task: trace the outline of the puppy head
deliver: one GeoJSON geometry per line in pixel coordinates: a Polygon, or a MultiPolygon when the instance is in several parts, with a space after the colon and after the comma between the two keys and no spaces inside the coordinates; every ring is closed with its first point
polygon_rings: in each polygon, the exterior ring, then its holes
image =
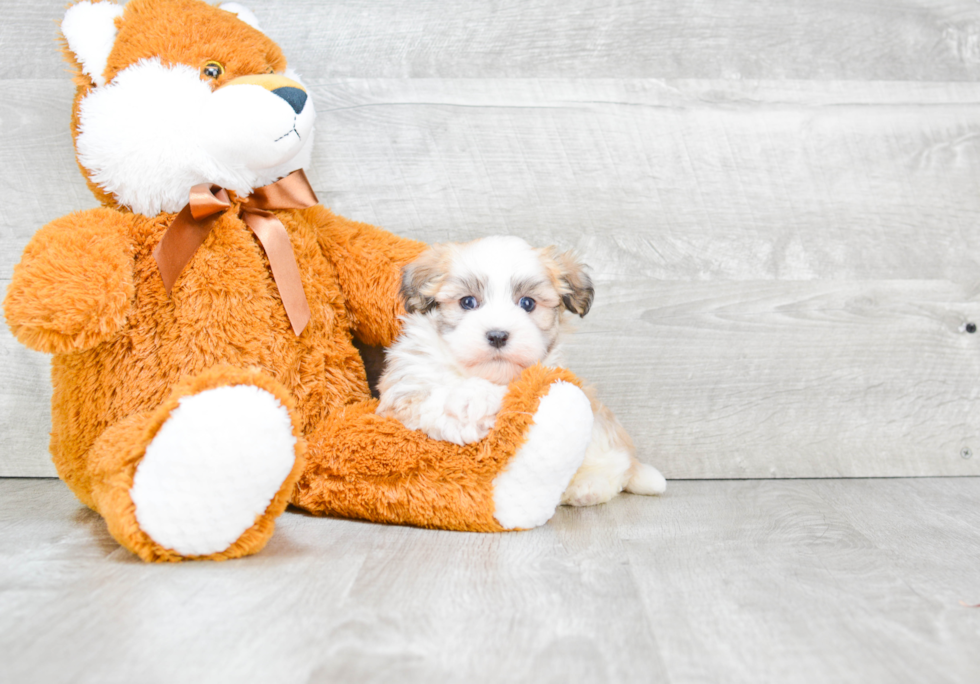
{"type": "Polygon", "coordinates": [[[584,317],[588,311],[595,293],[584,266],[571,253],[560,253],[553,248],[535,249],[517,237],[490,237],[464,244],[446,244],[433,246],[405,269],[402,290],[406,311],[427,316],[438,332],[454,361],[467,373],[500,384],[506,384],[517,378],[522,370],[544,359],[557,346],[562,316],[566,310],[584,317]]]}

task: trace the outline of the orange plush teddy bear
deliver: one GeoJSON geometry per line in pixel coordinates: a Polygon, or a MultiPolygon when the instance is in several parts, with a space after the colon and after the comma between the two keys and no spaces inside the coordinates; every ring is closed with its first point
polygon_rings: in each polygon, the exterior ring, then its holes
{"type": "Polygon", "coordinates": [[[274,520],[290,502],[314,513],[455,530],[492,531],[535,527],[549,520],[584,455],[593,421],[588,401],[569,372],[532,366],[512,385],[494,429],[485,440],[465,447],[433,440],[376,414],[354,337],[368,345],[389,345],[398,332],[400,272],[425,246],[340,217],[319,205],[301,170],[310,158],[315,114],[312,99],[273,41],[260,31],[254,16],[236,3],[215,7],[198,0],[132,0],[127,4],[82,1],[68,8],[61,27],[77,86],[71,124],[79,164],[102,207],[61,217],[32,238],[8,288],[4,309],[10,329],[26,346],[53,354],[52,456],[59,474],[82,501],[102,515],[115,539],[145,560],[226,559],[258,552],[273,532],[274,520]]]}

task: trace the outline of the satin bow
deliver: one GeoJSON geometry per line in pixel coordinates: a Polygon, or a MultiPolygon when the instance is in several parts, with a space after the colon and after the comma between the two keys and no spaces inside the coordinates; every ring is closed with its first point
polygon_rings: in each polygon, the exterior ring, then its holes
{"type": "MultiPolygon", "coordinates": [[[[256,189],[239,205],[239,215],[257,237],[268,257],[272,274],[294,333],[299,337],[310,318],[310,309],[303,288],[293,249],[286,229],[271,211],[283,209],[302,209],[315,205],[318,201],[303,171],[298,170],[276,182],[256,189]]],[[[206,238],[219,214],[232,206],[228,192],[219,186],[205,183],[191,188],[188,204],[176,216],[153,253],[168,295],[182,271],[206,238]]]]}

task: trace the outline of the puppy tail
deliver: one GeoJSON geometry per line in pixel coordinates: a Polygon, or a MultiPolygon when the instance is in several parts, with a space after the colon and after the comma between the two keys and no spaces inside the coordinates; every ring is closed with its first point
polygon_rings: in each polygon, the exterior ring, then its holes
{"type": "Polygon", "coordinates": [[[644,495],[658,495],[664,493],[666,489],[666,481],[663,475],[653,466],[634,460],[629,470],[629,478],[624,488],[627,492],[644,495]]]}

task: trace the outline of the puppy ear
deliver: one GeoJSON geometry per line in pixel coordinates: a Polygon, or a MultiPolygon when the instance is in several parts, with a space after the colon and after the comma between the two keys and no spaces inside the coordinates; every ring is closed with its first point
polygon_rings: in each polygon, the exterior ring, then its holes
{"type": "Polygon", "coordinates": [[[583,317],[589,312],[594,298],[594,287],[591,279],[586,271],[587,266],[578,259],[572,251],[558,253],[554,247],[545,249],[545,256],[553,262],[553,275],[563,305],[566,310],[583,317]]]}
{"type": "Polygon", "coordinates": [[[434,308],[437,304],[435,297],[442,282],[445,278],[450,257],[449,247],[444,245],[433,245],[419,256],[416,260],[404,267],[402,275],[402,284],[400,292],[407,313],[413,313],[418,312],[425,313],[434,308]]]}
{"type": "Polygon", "coordinates": [[[69,51],[80,66],[82,73],[89,77],[96,86],[105,86],[104,72],[109,55],[114,45],[117,33],[116,19],[123,15],[123,7],[111,2],[91,2],[85,0],[68,8],[62,21],[60,27],[69,51]]]}

